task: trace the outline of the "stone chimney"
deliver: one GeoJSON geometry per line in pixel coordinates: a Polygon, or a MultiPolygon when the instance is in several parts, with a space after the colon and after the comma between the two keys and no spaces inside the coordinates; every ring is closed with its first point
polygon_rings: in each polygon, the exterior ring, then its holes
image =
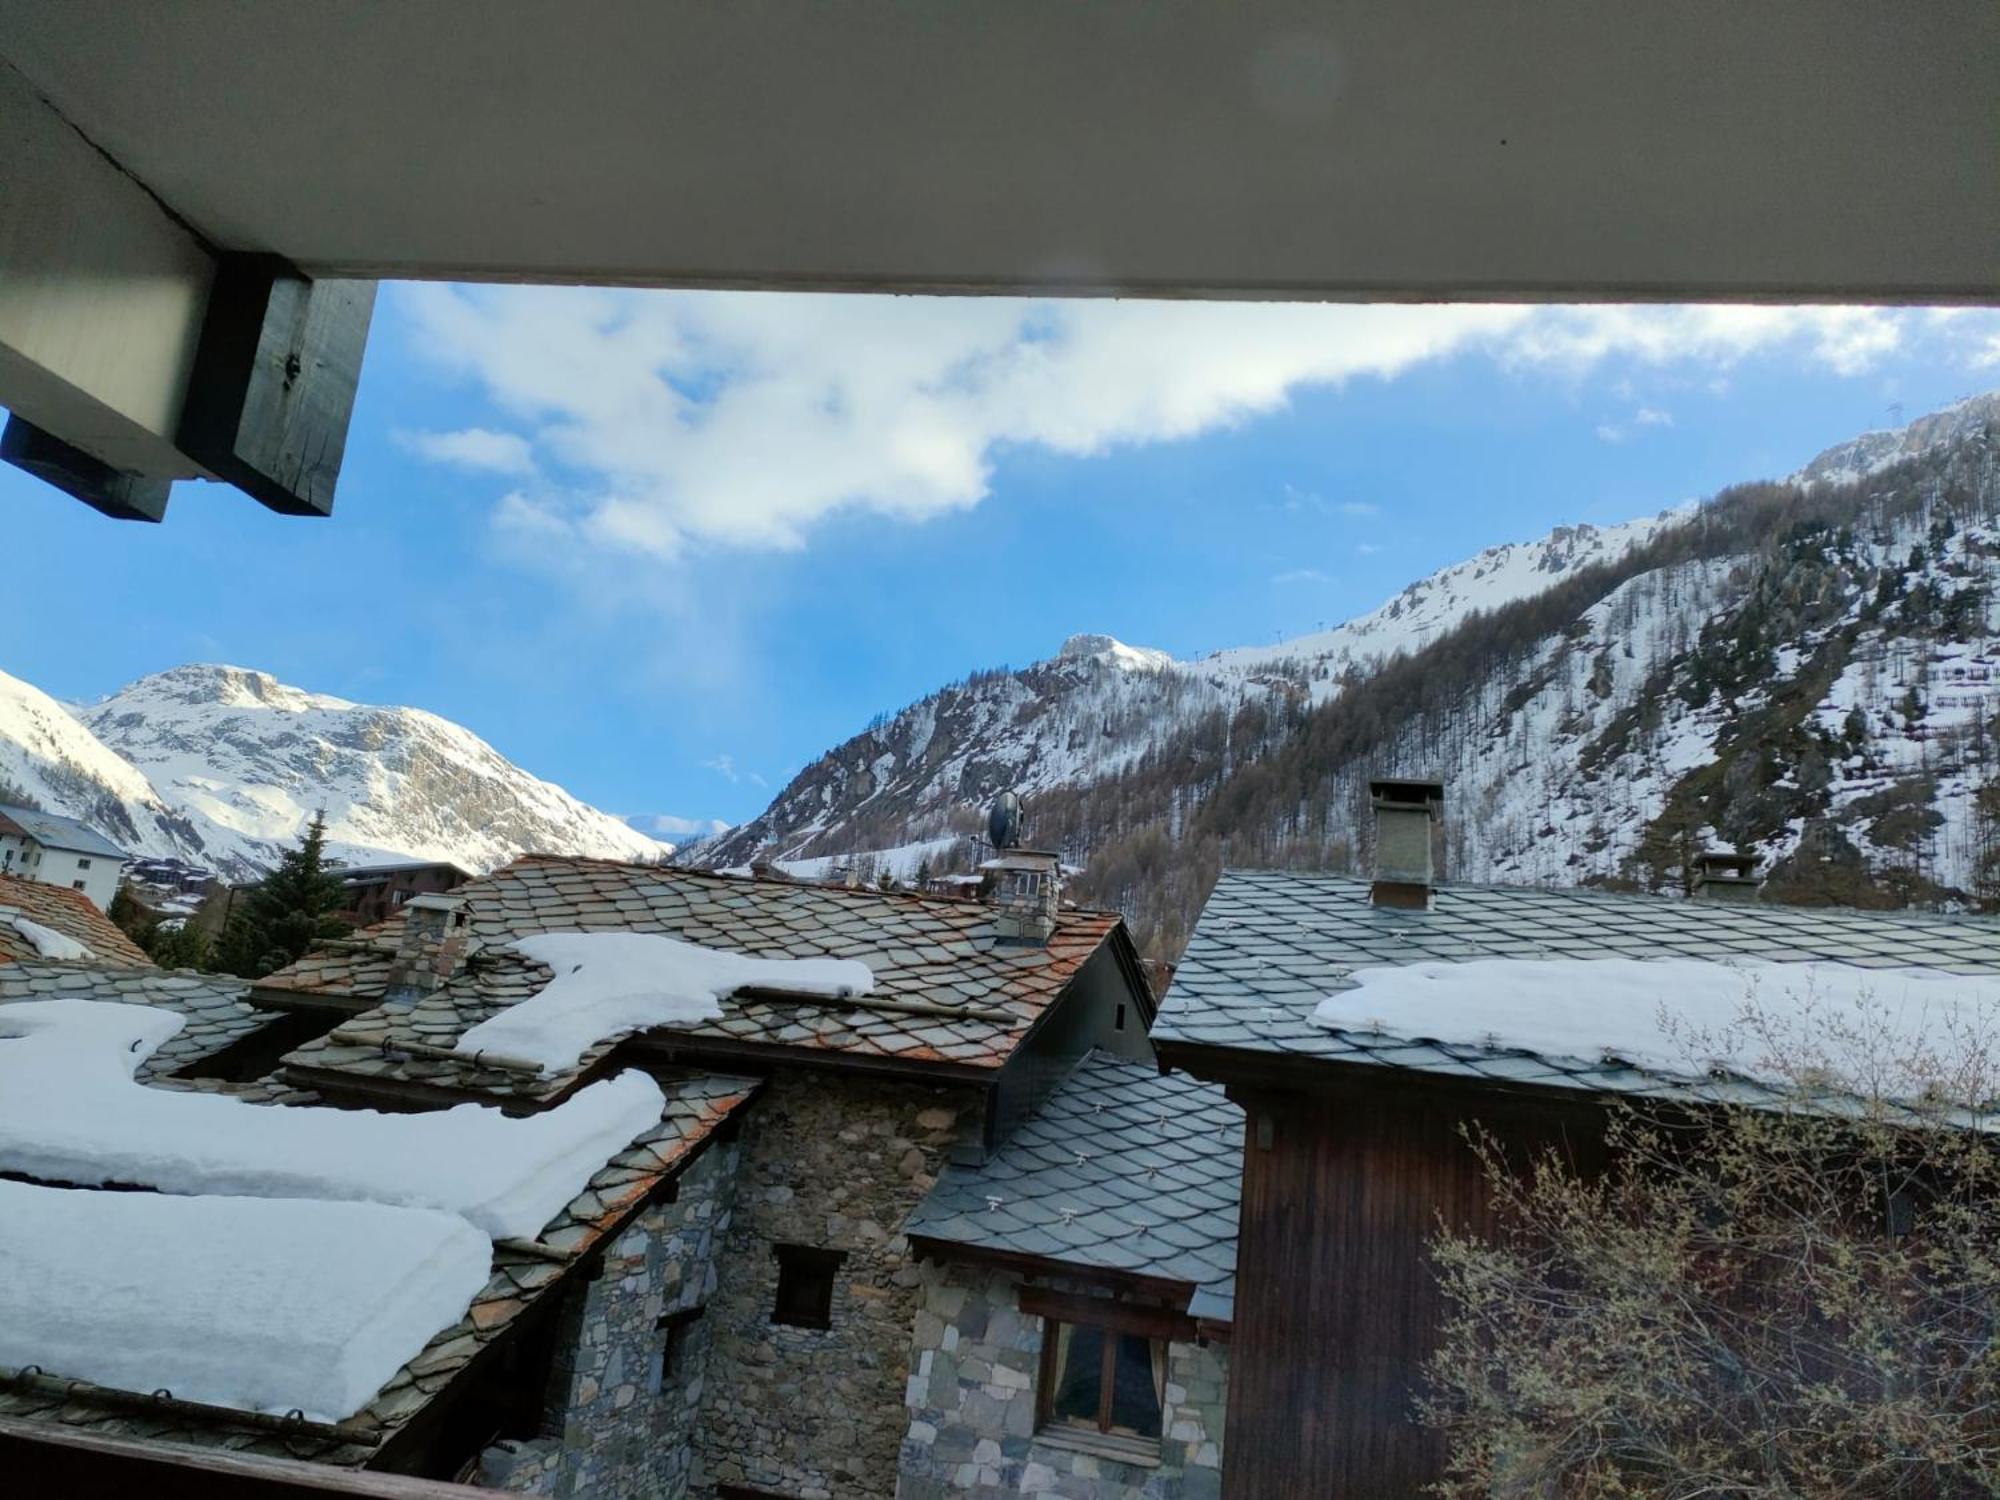
{"type": "Polygon", "coordinates": [[[411,898],[404,906],[404,925],[384,996],[384,1004],[409,1006],[436,992],[462,971],[473,946],[469,915],[463,895],[426,893],[411,898]]]}
{"type": "Polygon", "coordinates": [[[1370,896],[1373,905],[1422,911],[1430,906],[1437,875],[1435,848],[1437,830],[1441,827],[1444,787],[1440,781],[1404,778],[1376,778],[1369,783],[1375,821],[1374,870],[1370,896]]]}
{"type": "Polygon", "coordinates": [[[1039,946],[1046,945],[1053,933],[1060,901],[1060,860],[1055,853],[1010,849],[980,866],[989,879],[990,899],[995,908],[995,930],[1000,939],[1039,946]]]}
{"type": "Polygon", "coordinates": [[[1707,852],[1696,857],[1691,895],[1700,900],[1745,903],[1760,899],[1761,878],[1756,874],[1756,857],[1722,852],[1707,852]]]}

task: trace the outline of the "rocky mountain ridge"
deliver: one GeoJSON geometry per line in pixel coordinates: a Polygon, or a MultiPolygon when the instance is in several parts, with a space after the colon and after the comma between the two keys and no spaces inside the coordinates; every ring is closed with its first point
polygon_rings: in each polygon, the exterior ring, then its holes
{"type": "Polygon", "coordinates": [[[2000,831],[1992,746],[2000,703],[2000,393],[1827,449],[1785,481],[1744,485],[1626,526],[1560,528],[1537,542],[1493,549],[1415,584],[1380,609],[1318,636],[1182,661],[1103,636],[1074,637],[1055,658],[1015,671],[978,673],[876,724],[805,768],[756,820],[700,848],[703,863],[739,864],[756,854],[820,866],[859,851],[890,851],[889,872],[978,827],[978,810],[1006,786],[1028,798],[1032,837],[1085,868],[1078,894],[1125,908],[1159,952],[1172,954],[1222,861],[1344,867],[1366,859],[1365,780],[1375,773],[1439,774],[1450,784],[1450,870],[1457,879],[1674,887],[1695,847],[1733,847],[1757,855],[1774,874],[1774,897],[1963,905],[1998,894],[2000,831]]]}
{"type": "Polygon", "coordinates": [[[175,859],[238,880],[269,866],[316,809],[325,809],[332,855],[356,865],[398,858],[447,859],[480,871],[530,849],[629,859],[662,859],[673,849],[519,768],[465,728],[419,709],[358,704],[288,686],[266,673],[228,665],[187,665],[140,679],[97,703],[69,710],[30,685],[0,673],[0,802],[12,796],[88,821],[134,855],[175,859]]]}

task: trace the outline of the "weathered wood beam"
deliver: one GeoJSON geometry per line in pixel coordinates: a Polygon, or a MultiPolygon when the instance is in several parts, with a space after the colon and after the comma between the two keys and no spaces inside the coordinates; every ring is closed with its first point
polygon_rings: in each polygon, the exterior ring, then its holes
{"type": "Polygon", "coordinates": [[[206,469],[281,514],[330,515],[377,288],[372,281],[311,281],[274,255],[231,255],[219,261],[176,439],[179,448],[206,469]]]}
{"type": "Polygon", "coordinates": [[[59,1496],[67,1500],[126,1500],[137,1495],[152,1500],[270,1500],[274,1497],[350,1496],[379,1500],[475,1500],[492,1492],[436,1481],[103,1434],[91,1429],[0,1416],[0,1474],[6,1474],[9,1494],[59,1496]]]}
{"type": "Polygon", "coordinates": [[[0,68],[0,284],[0,407],[112,471],[156,481],[198,476],[200,470],[173,443],[206,307],[214,261],[205,245],[7,66],[0,68]]]}
{"type": "Polygon", "coordinates": [[[114,519],[157,522],[163,519],[172,481],[123,472],[38,427],[21,416],[11,414],[0,436],[0,458],[114,519]]]}

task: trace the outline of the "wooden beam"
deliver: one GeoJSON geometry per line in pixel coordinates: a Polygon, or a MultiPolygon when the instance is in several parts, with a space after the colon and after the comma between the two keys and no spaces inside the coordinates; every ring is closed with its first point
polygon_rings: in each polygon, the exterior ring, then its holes
{"type": "Polygon", "coordinates": [[[10,415],[0,438],[0,458],[114,519],[158,522],[163,519],[172,482],[120,471],[17,415],[10,415]]]}
{"type": "Polygon", "coordinates": [[[1096,1326],[1144,1337],[1192,1344],[1199,1334],[1195,1321],[1183,1313],[1166,1308],[1061,1292],[1025,1284],[1019,1291],[1018,1299],[1021,1312],[1071,1324],[1096,1326]]]}
{"type": "Polygon", "coordinates": [[[491,1492],[460,1485],[203,1448],[185,1447],[0,1416],[0,1474],[6,1474],[9,1495],[62,1497],[66,1500],[124,1500],[143,1495],[149,1500],[271,1500],[275,1497],[351,1496],[377,1500],[472,1500],[491,1492]]]}
{"type": "Polygon", "coordinates": [[[117,473],[161,481],[197,477],[201,470],[173,445],[210,286],[214,261],[207,247],[144,188],[97,148],[10,66],[0,67],[0,290],[0,407],[117,473]]]}
{"type": "Polygon", "coordinates": [[[375,298],[373,281],[311,281],[275,255],[234,255],[219,260],[177,436],[177,447],[205,468],[277,512],[295,515],[330,515],[375,298]]]}
{"type": "Polygon", "coordinates": [[[981,1265],[1029,1276],[1058,1276],[1103,1286],[1114,1291],[1128,1291],[1186,1305],[1196,1289],[1192,1283],[1012,1251],[936,1239],[925,1235],[910,1235],[909,1240],[914,1258],[981,1265]]]}

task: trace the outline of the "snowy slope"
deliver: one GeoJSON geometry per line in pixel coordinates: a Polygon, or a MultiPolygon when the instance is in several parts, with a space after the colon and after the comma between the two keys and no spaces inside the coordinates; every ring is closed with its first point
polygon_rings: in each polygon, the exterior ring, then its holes
{"type": "Polygon", "coordinates": [[[1294,712],[1333,700],[1347,674],[1372,672],[1386,660],[1439,637],[1472,616],[1536,593],[1597,563],[1613,562],[1692,511],[1685,508],[1619,526],[1562,526],[1535,542],[1498,546],[1413,584],[1379,608],[1333,629],[1268,646],[1235,648],[1189,662],[1101,634],[1073,635],[1053,658],[1014,672],[978,674],[917,704],[833,751],[800,774],[759,818],[704,844],[693,856],[708,867],[739,865],[762,851],[795,872],[823,868],[851,854],[875,854],[878,868],[902,870],[913,846],[929,850],[979,826],[979,811],[1003,787],[1029,796],[1103,780],[1132,769],[1206,718],[1234,716],[1248,704],[1267,712],[1294,712]]]}
{"type": "Polygon", "coordinates": [[[1393,656],[1419,649],[1470,618],[1542,592],[1587,566],[1614,562],[1664,529],[1683,523],[1697,508],[1691,503],[1649,517],[1603,528],[1585,524],[1558,527],[1537,541],[1496,546],[1416,582],[1379,608],[1333,628],[1269,646],[1238,647],[1211,654],[1199,666],[1249,676],[1285,663],[1303,664],[1310,671],[1314,701],[1323,701],[1336,693],[1335,677],[1350,669],[1370,670],[1393,656]]]}
{"type": "Polygon", "coordinates": [[[1322,634],[1183,662],[1102,636],[1074,637],[1055,658],[1018,671],[977,674],[872,727],[805,768],[759,818],[698,850],[702,863],[741,864],[758,851],[812,870],[869,851],[906,851],[974,831],[991,796],[1009,786],[1027,797],[1030,837],[1089,867],[1079,892],[1175,930],[1219,863],[1342,863],[1366,857],[1365,778],[1384,771],[1441,775],[1450,785],[1450,871],[1458,879],[1567,883],[1612,880],[1671,887],[1674,850],[1716,844],[1756,851],[1802,899],[1951,901],[1983,888],[2000,844],[1995,744],[2000,710],[2000,393],[1828,449],[1780,486],[1756,486],[1621,526],[1561,528],[1536,542],[1496,548],[1416,583],[1379,609],[1322,634]],[[1245,772],[1276,757],[1284,765],[1262,784],[1245,772]],[[1504,653],[1480,654],[1498,624],[1506,626],[1504,653]]]}
{"type": "Polygon", "coordinates": [[[143,678],[78,714],[103,744],[136,767],[195,831],[204,862],[228,872],[269,864],[317,808],[324,808],[334,856],[356,863],[387,857],[448,859],[483,870],[528,850],[645,860],[661,858],[670,848],[517,767],[467,729],[419,709],[362,705],[288,686],[263,673],[231,666],[189,665],[143,678]]]}
{"type": "Polygon", "coordinates": [[[15,800],[83,819],[132,854],[200,861],[201,834],[162,798],[143,772],[101,742],[61,704],[28,683],[0,672],[0,802],[15,800]]]}

